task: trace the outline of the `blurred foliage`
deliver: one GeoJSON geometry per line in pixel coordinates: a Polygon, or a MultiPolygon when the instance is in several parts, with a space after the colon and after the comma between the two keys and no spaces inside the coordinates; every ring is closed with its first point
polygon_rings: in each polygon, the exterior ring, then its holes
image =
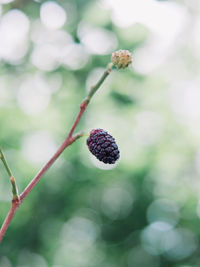
{"type": "MultiPolygon", "coordinates": [[[[85,138],[79,140],[66,150],[26,199],[16,214],[0,247],[0,267],[133,267],[200,267],[199,241],[200,235],[199,175],[200,171],[200,127],[199,82],[198,71],[200,63],[199,44],[199,17],[200,9],[198,0],[179,1],[109,0],[96,1],[82,0],[61,0],[54,2],[43,1],[1,0],[0,15],[0,144],[16,178],[21,192],[62,141],[70,128],[79,109],[79,105],[89,87],[96,82],[105,67],[109,62],[111,53],[117,49],[130,49],[134,56],[133,65],[127,70],[120,71],[114,70],[92,100],[77,130],[89,131],[98,127],[105,129],[115,137],[121,152],[121,158],[117,165],[111,166],[100,164],[88,151],[85,138]]],[[[2,223],[10,207],[11,191],[8,177],[1,163],[0,168],[0,222],[2,223]]]]}

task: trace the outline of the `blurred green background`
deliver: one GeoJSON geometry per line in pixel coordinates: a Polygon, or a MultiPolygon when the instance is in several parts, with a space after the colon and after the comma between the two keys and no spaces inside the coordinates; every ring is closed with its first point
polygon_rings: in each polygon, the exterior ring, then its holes
{"type": "MultiPolygon", "coordinates": [[[[62,0],[56,1],[0,0],[0,144],[12,169],[21,192],[56,149],[65,137],[73,122],[79,109],[79,105],[89,89],[98,79],[109,62],[111,53],[118,49],[129,49],[133,54],[133,66],[121,71],[114,70],[93,99],[76,131],[83,130],[87,132],[94,128],[100,127],[106,130],[115,137],[121,153],[120,161],[115,165],[103,165],[90,154],[86,145],[86,137],[82,138],[67,149],[26,199],[16,214],[0,247],[0,267],[172,267],[200,267],[200,204],[199,200],[200,186],[199,176],[200,172],[200,81],[198,75],[200,64],[200,0],[159,1],[153,0],[62,0]]],[[[0,166],[0,222],[2,223],[10,207],[11,191],[9,180],[1,163],[0,166]]]]}

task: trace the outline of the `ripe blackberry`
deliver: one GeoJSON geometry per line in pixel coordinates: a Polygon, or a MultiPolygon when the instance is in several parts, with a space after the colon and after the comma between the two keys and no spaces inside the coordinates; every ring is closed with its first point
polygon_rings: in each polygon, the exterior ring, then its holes
{"type": "Polygon", "coordinates": [[[90,135],[87,140],[87,144],[90,151],[94,156],[101,161],[102,161],[107,164],[114,164],[117,159],[119,159],[120,155],[117,144],[116,145],[115,140],[112,136],[102,129],[93,129],[90,133],[90,135]]]}

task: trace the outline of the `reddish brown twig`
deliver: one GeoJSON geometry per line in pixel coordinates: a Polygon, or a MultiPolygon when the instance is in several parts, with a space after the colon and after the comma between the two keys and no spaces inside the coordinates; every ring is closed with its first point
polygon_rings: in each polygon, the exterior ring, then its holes
{"type": "Polygon", "coordinates": [[[31,191],[41,178],[47,171],[60,155],[64,150],[66,148],[74,142],[84,134],[79,133],[73,136],[72,135],[75,128],[83,114],[87,106],[87,104],[83,104],[85,105],[81,105],[80,111],[69,133],[64,141],[60,146],[56,152],[52,157],[32,180],[25,189],[20,195],[19,197],[19,201],[12,201],[12,204],[9,212],[0,230],[0,244],[6,231],[16,211],[21,204],[22,202],[25,198],[31,191]]]}
{"type": "Polygon", "coordinates": [[[84,106],[80,108],[80,111],[69,133],[64,141],[60,146],[56,152],[52,157],[39,172],[28,185],[25,189],[20,195],[20,201],[22,202],[27,195],[33,188],[38,182],[40,179],[46,172],[50,167],[56,160],[65,149],[66,148],[78,139],[82,135],[81,133],[76,135],[72,137],[73,132],[75,128],[83,114],[87,106],[88,105],[84,105],[84,106]]]}
{"type": "Polygon", "coordinates": [[[100,79],[95,86],[92,87],[87,97],[83,101],[80,106],[80,110],[78,114],[72,127],[63,143],[60,146],[56,152],[51,158],[44,166],[39,172],[32,180],[25,189],[20,195],[18,199],[14,199],[12,200],[12,204],[7,216],[4,221],[2,226],[0,230],[0,244],[7,230],[16,211],[26,197],[28,195],[43,176],[56,160],[65,149],[83,135],[82,133],[79,133],[73,136],[74,131],[80,120],[90,101],[90,100],[94,94],[98,89],[110,73],[112,69],[113,65],[111,62],[108,66],[107,70],[105,71],[100,79]]]}
{"type": "Polygon", "coordinates": [[[2,240],[5,233],[6,232],[9,225],[16,211],[19,206],[19,202],[13,201],[12,200],[12,204],[7,216],[5,219],[0,231],[0,244],[2,240]]]}

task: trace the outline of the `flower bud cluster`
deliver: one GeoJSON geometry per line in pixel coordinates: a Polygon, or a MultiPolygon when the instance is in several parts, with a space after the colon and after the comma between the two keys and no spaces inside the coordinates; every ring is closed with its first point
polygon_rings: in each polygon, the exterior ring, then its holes
{"type": "Polygon", "coordinates": [[[119,50],[117,51],[113,53],[112,52],[112,56],[111,59],[113,64],[119,69],[123,69],[127,67],[132,63],[132,54],[127,50],[119,50]]]}

